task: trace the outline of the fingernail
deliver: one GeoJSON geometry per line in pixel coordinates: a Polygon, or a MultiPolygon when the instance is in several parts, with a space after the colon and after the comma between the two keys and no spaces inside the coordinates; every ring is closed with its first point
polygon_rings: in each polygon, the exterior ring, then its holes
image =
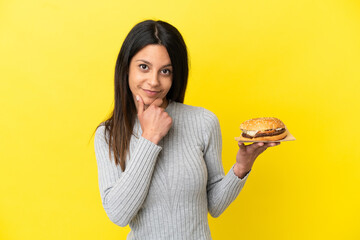
{"type": "Polygon", "coordinates": [[[139,97],[140,96],[136,95],[136,100],[139,101],[139,97]]]}

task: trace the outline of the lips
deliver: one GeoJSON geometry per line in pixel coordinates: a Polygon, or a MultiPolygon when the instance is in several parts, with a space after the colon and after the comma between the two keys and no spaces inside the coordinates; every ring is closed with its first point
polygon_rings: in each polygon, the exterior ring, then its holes
{"type": "Polygon", "coordinates": [[[155,96],[160,93],[160,91],[156,91],[144,89],[143,90],[146,94],[147,96],[151,97],[155,96]]]}

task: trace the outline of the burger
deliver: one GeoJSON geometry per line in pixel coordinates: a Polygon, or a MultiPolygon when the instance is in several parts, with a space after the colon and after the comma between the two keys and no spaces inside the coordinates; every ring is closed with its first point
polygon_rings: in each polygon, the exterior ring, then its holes
{"type": "Polygon", "coordinates": [[[240,129],[242,130],[242,136],[241,134],[242,139],[247,140],[254,141],[252,140],[261,141],[274,141],[284,139],[288,133],[284,124],[281,120],[273,117],[264,117],[262,118],[255,118],[247,120],[240,125],[240,129]]]}

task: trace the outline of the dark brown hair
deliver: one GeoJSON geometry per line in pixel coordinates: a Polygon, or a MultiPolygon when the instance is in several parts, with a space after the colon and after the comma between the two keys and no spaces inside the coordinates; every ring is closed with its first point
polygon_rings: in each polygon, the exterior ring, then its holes
{"type": "Polygon", "coordinates": [[[172,85],[166,97],[167,99],[182,103],[184,100],[188,76],[188,58],[186,45],[179,31],[173,26],[168,23],[162,21],[146,20],[135,25],[128,34],[123,43],[116,62],[114,83],[115,105],[110,118],[103,122],[98,127],[105,124],[105,136],[108,136],[109,156],[111,160],[111,152],[114,152],[115,163],[120,166],[123,171],[125,170],[125,160],[129,150],[130,141],[136,117],[136,107],[129,86],[128,77],[128,73],[130,62],[133,56],[147,45],[152,44],[158,44],[162,45],[166,48],[170,58],[173,69],[173,74],[172,85]]]}

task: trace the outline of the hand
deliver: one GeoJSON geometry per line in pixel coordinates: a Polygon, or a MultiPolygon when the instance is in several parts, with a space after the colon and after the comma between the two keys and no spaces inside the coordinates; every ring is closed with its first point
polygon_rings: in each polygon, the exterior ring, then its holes
{"type": "Polygon", "coordinates": [[[141,136],[145,138],[156,144],[166,135],[171,127],[172,123],[172,119],[164,109],[160,107],[164,101],[161,99],[157,99],[152,103],[145,109],[145,104],[140,96],[136,96],[138,103],[138,111],[137,115],[143,132],[141,136]]]}
{"type": "Polygon", "coordinates": [[[239,149],[236,158],[236,163],[234,167],[234,172],[238,177],[243,178],[251,169],[253,165],[256,158],[269,147],[271,147],[276,146],[280,144],[280,142],[272,143],[263,143],[265,142],[254,143],[246,146],[243,142],[238,142],[239,149]]]}

